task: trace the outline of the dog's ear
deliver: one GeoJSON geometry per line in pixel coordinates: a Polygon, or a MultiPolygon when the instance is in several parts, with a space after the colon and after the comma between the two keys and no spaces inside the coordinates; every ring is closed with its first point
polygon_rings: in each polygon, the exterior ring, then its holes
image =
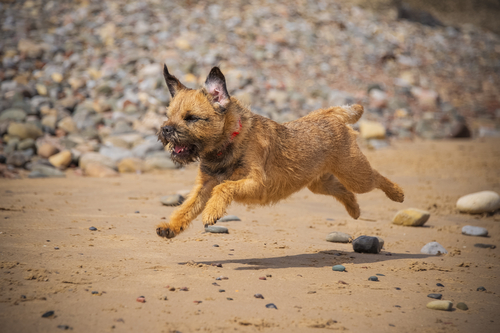
{"type": "Polygon", "coordinates": [[[218,103],[222,108],[226,107],[230,100],[230,97],[227,90],[225,78],[223,74],[218,67],[213,67],[208,76],[205,82],[205,87],[212,99],[212,104],[218,103]]]}
{"type": "Polygon", "coordinates": [[[172,97],[174,97],[177,92],[184,89],[188,89],[174,76],[169,73],[167,67],[164,63],[163,73],[165,80],[169,90],[172,97]]]}

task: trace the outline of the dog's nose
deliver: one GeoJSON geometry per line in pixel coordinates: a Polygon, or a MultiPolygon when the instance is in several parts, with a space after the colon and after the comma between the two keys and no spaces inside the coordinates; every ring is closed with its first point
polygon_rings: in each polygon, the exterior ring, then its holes
{"type": "Polygon", "coordinates": [[[169,135],[173,133],[174,129],[172,126],[164,126],[162,129],[162,131],[165,136],[169,135]]]}

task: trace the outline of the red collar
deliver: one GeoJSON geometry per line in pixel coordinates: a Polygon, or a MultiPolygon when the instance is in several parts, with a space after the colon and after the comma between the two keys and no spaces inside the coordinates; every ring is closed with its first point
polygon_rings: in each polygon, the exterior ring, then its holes
{"type": "Polygon", "coordinates": [[[242,118],[238,119],[238,129],[232,133],[229,139],[229,142],[225,145],[223,149],[217,153],[217,156],[221,156],[222,155],[224,151],[235,138],[240,132],[242,128],[242,124],[241,119],[242,118]]]}

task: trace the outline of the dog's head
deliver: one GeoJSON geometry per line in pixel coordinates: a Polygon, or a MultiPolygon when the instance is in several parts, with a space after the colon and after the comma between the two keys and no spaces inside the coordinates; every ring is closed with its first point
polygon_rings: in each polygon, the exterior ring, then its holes
{"type": "Polygon", "coordinates": [[[165,64],[163,74],[172,98],[167,111],[168,120],[164,122],[158,133],[158,138],[171,152],[172,161],[183,165],[194,161],[204,154],[217,150],[227,139],[226,132],[231,130],[226,128],[226,118],[231,101],[227,90],[224,76],[217,66],[212,69],[205,82],[205,86],[198,90],[188,89],[174,76],[169,73],[165,64]]]}

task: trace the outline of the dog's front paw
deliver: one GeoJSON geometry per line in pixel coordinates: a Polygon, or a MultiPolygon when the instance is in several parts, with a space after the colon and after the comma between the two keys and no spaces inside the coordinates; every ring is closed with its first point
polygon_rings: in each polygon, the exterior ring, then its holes
{"type": "Polygon", "coordinates": [[[170,228],[165,224],[161,224],[163,225],[158,226],[156,230],[157,235],[161,237],[169,239],[175,237],[176,235],[176,233],[170,228]]]}
{"type": "Polygon", "coordinates": [[[216,224],[219,218],[213,215],[205,214],[203,214],[202,219],[205,228],[207,228],[209,226],[216,224]]]}

